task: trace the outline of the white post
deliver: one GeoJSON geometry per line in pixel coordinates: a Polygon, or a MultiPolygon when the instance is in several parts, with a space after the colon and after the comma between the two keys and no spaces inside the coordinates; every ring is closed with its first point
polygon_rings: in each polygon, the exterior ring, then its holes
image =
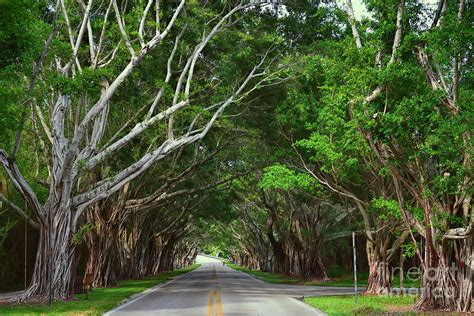
{"type": "MultiPolygon", "coordinates": [[[[28,255],[27,248],[28,244],[27,242],[28,224],[27,220],[25,217],[24,226],[25,224],[24,231],[24,288],[26,291],[27,287],[27,253],[28,255]]],[[[26,206],[26,202],[25,201],[25,206],[26,206]]],[[[26,211],[26,207],[25,208],[26,211]]]]}
{"type": "Polygon", "coordinates": [[[355,304],[359,303],[358,302],[358,298],[357,281],[357,270],[356,251],[355,236],[355,232],[352,232],[352,237],[353,255],[353,264],[354,278],[354,282],[355,300],[355,304]]]}
{"type": "MultiPolygon", "coordinates": [[[[27,286],[26,281],[26,266],[28,262],[28,222],[25,216],[25,244],[24,263],[26,265],[22,268],[24,268],[24,275],[23,273],[25,291],[27,286]]],[[[25,207],[24,209],[26,213],[27,211],[28,207],[26,204],[26,199],[25,201],[25,207]]]]}

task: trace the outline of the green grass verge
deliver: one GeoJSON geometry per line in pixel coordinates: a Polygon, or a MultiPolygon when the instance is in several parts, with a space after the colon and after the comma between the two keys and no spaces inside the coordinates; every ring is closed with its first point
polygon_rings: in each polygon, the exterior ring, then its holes
{"type": "MultiPolygon", "coordinates": [[[[305,285],[322,286],[345,287],[352,287],[354,286],[354,282],[352,278],[348,277],[342,277],[344,278],[332,279],[327,281],[321,280],[309,280],[303,281],[304,286],[305,285]]],[[[367,278],[363,279],[358,280],[358,287],[363,288],[367,287],[367,278]]]]}
{"type": "Polygon", "coordinates": [[[10,307],[0,306],[0,315],[101,315],[107,311],[112,309],[117,306],[120,302],[134,294],[142,292],[148,288],[170,280],[195,269],[200,266],[196,264],[195,265],[173,271],[165,272],[157,276],[145,278],[137,280],[122,280],[118,282],[120,286],[113,288],[100,288],[94,289],[89,295],[87,300],[84,294],[75,295],[76,300],[65,302],[56,302],[50,307],[46,305],[27,305],[23,304],[10,307]]]}
{"type": "MultiPolygon", "coordinates": [[[[331,279],[327,281],[319,280],[307,280],[293,276],[289,276],[281,274],[277,274],[273,273],[254,270],[227,262],[226,264],[233,269],[247,273],[269,283],[294,284],[320,286],[349,287],[353,287],[354,285],[353,276],[340,274],[333,275],[331,272],[331,268],[328,269],[328,274],[331,279]]],[[[364,289],[367,285],[368,274],[362,273],[358,275],[358,286],[364,289]]],[[[404,279],[404,288],[419,287],[418,281],[404,279]]],[[[399,279],[397,278],[392,281],[392,287],[399,287],[399,279]]]]}
{"type": "Polygon", "coordinates": [[[395,312],[402,310],[409,310],[414,303],[415,297],[411,295],[405,296],[358,296],[358,304],[355,305],[354,296],[332,296],[310,297],[305,298],[304,301],[308,304],[330,315],[359,315],[378,314],[392,311],[395,312]]]}
{"type": "Polygon", "coordinates": [[[294,284],[302,283],[301,282],[302,280],[298,278],[293,278],[282,274],[278,274],[254,270],[244,267],[229,263],[226,263],[229,267],[239,271],[241,271],[258,278],[269,283],[294,284]]]}
{"type": "MultiPolygon", "coordinates": [[[[302,282],[306,285],[325,286],[346,287],[354,287],[354,281],[352,276],[345,276],[336,279],[332,279],[328,281],[312,280],[308,280],[302,282]]],[[[360,274],[362,275],[358,275],[358,286],[362,288],[366,287],[368,283],[368,275],[364,274],[360,274]]],[[[419,281],[411,280],[406,278],[403,283],[403,288],[408,288],[419,287],[419,281]]],[[[392,280],[392,287],[399,287],[400,283],[398,278],[392,280]]]]}

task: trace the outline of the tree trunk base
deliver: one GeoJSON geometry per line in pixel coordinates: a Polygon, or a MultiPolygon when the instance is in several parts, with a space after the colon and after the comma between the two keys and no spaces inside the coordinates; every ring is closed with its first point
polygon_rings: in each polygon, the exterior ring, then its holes
{"type": "Polygon", "coordinates": [[[391,277],[389,269],[388,263],[384,262],[373,262],[369,267],[369,272],[368,285],[365,292],[366,294],[383,295],[391,293],[391,277]]]}

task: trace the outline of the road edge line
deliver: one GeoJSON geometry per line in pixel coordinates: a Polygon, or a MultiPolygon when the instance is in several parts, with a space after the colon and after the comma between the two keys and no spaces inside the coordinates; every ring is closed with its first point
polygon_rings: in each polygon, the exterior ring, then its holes
{"type": "Polygon", "coordinates": [[[198,268],[181,275],[170,280],[164,283],[161,283],[149,288],[138,294],[139,296],[136,297],[110,310],[103,314],[103,316],[111,316],[111,312],[112,313],[121,309],[122,308],[127,306],[139,300],[153,292],[185,276],[199,269],[201,267],[198,267],[198,268]]]}
{"type": "Polygon", "coordinates": [[[245,272],[226,266],[228,268],[235,271],[243,274],[259,282],[259,283],[266,284],[272,284],[268,282],[266,282],[245,272]]]}

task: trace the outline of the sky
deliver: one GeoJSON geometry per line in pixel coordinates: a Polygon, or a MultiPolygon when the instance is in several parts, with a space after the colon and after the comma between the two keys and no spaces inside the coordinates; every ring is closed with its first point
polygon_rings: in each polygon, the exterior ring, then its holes
{"type": "MultiPolygon", "coordinates": [[[[368,16],[368,13],[362,0],[352,0],[352,1],[354,12],[356,19],[360,20],[363,16],[364,17],[368,16]]],[[[438,1],[439,0],[422,0],[422,2],[423,2],[430,5],[436,5],[438,1]]],[[[346,0],[337,0],[338,4],[345,4],[346,0]]]]}

